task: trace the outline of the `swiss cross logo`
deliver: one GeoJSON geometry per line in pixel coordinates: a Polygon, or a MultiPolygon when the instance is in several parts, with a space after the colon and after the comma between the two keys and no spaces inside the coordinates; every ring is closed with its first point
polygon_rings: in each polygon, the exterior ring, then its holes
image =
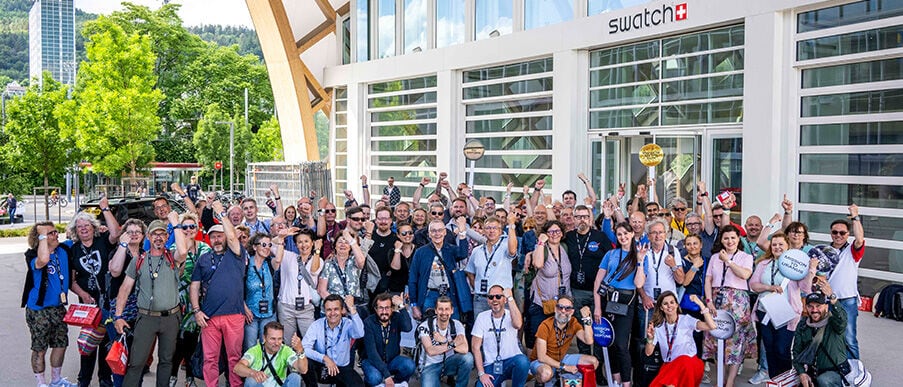
{"type": "Polygon", "coordinates": [[[675,20],[678,21],[682,20],[686,20],[687,16],[687,5],[686,3],[682,3],[675,6],[675,20]]]}

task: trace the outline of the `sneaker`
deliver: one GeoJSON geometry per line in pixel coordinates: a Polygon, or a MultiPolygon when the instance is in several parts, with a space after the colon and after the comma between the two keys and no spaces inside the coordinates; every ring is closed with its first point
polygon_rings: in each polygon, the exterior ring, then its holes
{"type": "Polygon", "coordinates": [[[176,376],[171,376],[169,379],[169,387],[175,387],[177,383],[178,379],[176,376]]]}
{"type": "Polygon", "coordinates": [[[702,384],[706,384],[711,385],[712,383],[711,379],[708,373],[704,373],[704,375],[701,382],[702,384]]]}
{"type": "Polygon", "coordinates": [[[196,383],[193,377],[188,377],[187,379],[186,377],[185,386],[188,387],[197,387],[196,383]]]}
{"type": "Polygon", "coordinates": [[[66,379],[66,378],[62,378],[58,380],[50,383],[48,387],[77,387],[77,383],[71,382],[66,379]]]}
{"type": "Polygon", "coordinates": [[[757,385],[767,381],[770,380],[768,373],[764,370],[760,370],[749,379],[749,383],[755,385],[757,385]]]}

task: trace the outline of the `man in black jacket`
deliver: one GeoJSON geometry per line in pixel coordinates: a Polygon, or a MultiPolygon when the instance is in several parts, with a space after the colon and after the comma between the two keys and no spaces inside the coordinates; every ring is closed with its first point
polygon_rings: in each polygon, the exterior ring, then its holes
{"type": "Polygon", "coordinates": [[[365,383],[368,387],[383,384],[387,387],[394,387],[396,383],[405,385],[415,370],[414,360],[400,355],[400,338],[401,332],[410,332],[412,328],[411,319],[403,304],[403,300],[400,295],[391,296],[385,292],[376,297],[375,304],[376,314],[370,315],[364,322],[365,332],[364,343],[366,358],[361,361],[361,366],[365,376],[365,383]]]}

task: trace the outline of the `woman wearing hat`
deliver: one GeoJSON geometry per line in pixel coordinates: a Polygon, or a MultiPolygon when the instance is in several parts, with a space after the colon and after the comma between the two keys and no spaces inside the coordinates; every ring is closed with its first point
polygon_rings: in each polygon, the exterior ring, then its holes
{"type": "Polygon", "coordinates": [[[757,303],[754,308],[757,331],[763,343],[766,355],[768,375],[772,378],[792,368],[791,357],[791,346],[795,330],[799,322],[803,307],[800,293],[810,293],[812,283],[818,264],[818,259],[810,259],[809,273],[805,278],[795,281],[788,281],[786,289],[781,286],[785,279],[779,270],[778,259],[789,247],[788,239],[785,234],[778,232],[771,236],[770,247],[763,256],[756,263],[756,268],[749,282],[750,288],[759,294],[757,303]],[[785,294],[796,316],[785,325],[779,328],[775,327],[773,323],[763,324],[762,322],[766,315],[766,310],[760,301],[773,293],[785,294]]]}
{"type": "Polygon", "coordinates": [[[646,334],[645,354],[650,357],[653,353],[655,344],[659,345],[664,364],[650,386],[696,387],[700,385],[704,371],[704,364],[696,355],[697,351],[696,344],[693,338],[693,332],[700,331],[708,331],[716,328],[716,324],[710,311],[696,295],[691,295],[690,300],[700,308],[704,320],[699,320],[690,315],[682,314],[676,295],[670,291],[665,291],[657,299],[653,313],[652,320],[647,327],[646,334]]]}

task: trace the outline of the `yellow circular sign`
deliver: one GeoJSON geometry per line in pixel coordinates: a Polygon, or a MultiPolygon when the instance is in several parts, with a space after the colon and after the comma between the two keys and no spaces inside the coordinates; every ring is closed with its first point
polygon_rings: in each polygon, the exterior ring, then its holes
{"type": "Polygon", "coordinates": [[[640,150],[639,154],[639,158],[642,164],[648,167],[652,167],[656,166],[662,162],[664,157],[663,151],[661,147],[654,143],[650,143],[643,146],[640,150]]]}

